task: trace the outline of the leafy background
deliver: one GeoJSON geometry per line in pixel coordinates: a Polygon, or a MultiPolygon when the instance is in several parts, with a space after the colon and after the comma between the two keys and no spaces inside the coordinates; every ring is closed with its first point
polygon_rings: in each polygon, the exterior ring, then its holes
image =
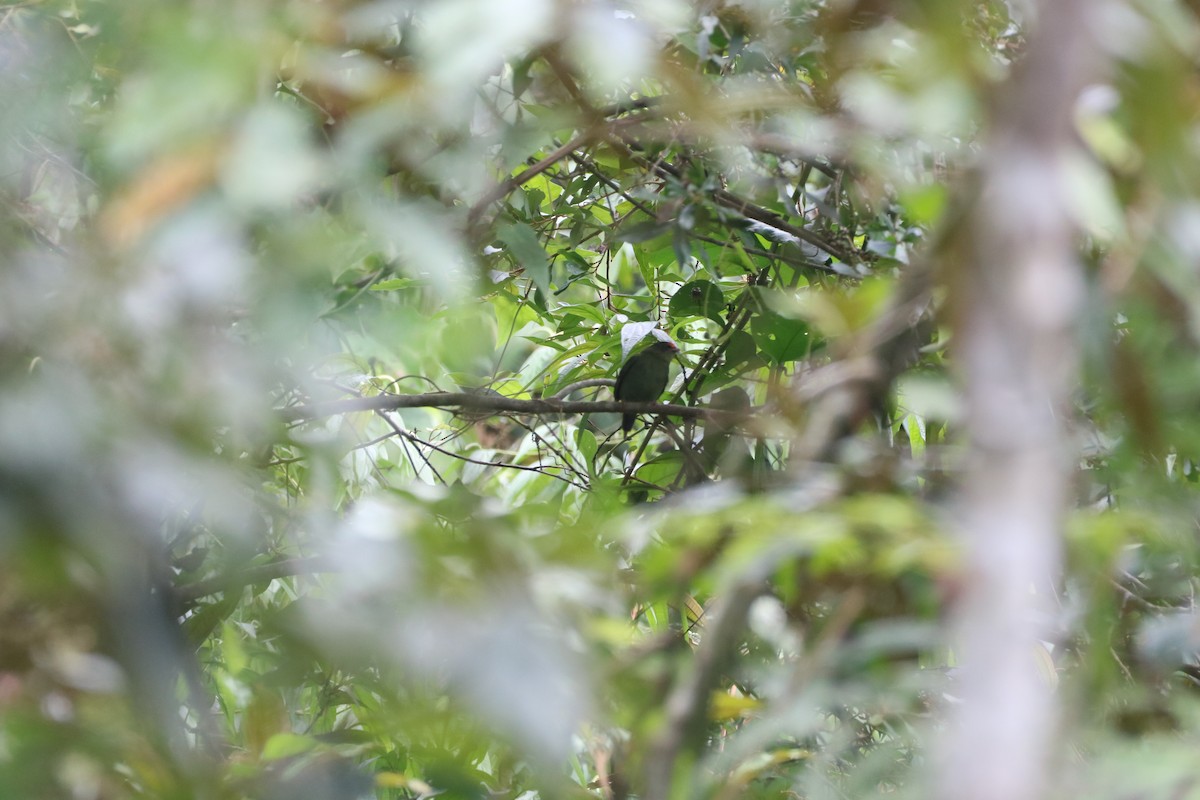
{"type": "MultiPolygon", "coordinates": [[[[971,587],[958,512],[974,439],[963,390],[972,356],[955,352],[981,274],[968,268],[1005,95],[1051,3],[822,1],[312,0],[47,0],[0,5],[0,795],[17,798],[799,797],[956,796],[937,757],[973,666],[961,664],[951,621],[971,587]],[[665,401],[728,414],[643,416],[625,438],[608,387],[635,340],[654,328],[682,348],[665,401]],[[532,400],[596,403],[553,414],[532,400]]],[[[1047,794],[1127,798],[1195,797],[1200,628],[1196,615],[1197,279],[1197,10],[1169,0],[1086,3],[1077,23],[1095,38],[1096,67],[1065,118],[1071,150],[1059,184],[1021,183],[1010,208],[1066,208],[1082,289],[1072,325],[1081,356],[1071,379],[1060,570],[1032,592],[1048,602],[1039,637],[1020,653],[1055,713],[1044,751],[1047,794]]],[[[1038,433],[1017,404],[987,435],[1018,440],[1038,433]]],[[[1052,301],[1060,288],[1050,279],[1021,290],[1052,301]]],[[[1009,751],[958,754],[1005,767],[1009,751]]]]}

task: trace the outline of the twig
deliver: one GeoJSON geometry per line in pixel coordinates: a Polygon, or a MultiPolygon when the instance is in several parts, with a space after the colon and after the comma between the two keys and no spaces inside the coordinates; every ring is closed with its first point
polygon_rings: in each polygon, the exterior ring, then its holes
{"type": "Polygon", "coordinates": [[[549,470],[566,469],[577,475],[577,470],[569,464],[565,466],[553,464],[532,466],[500,461],[484,461],[457,453],[420,438],[408,432],[401,429],[400,435],[415,445],[420,445],[452,458],[476,465],[536,472],[561,480],[577,488],[586,490],[588,486],[577,482],[565,476],[556,474],[549,470]]]}
{"type": "Polygon", "coordinates": [[[595,129],[589,128],[553,151],[542,159],[520,173],[505,180],[491,190],[473,204],[468,214],[468,225],[472,227],[478,222],[485,209],[493,203],[503,198],[517,188],[550,168],[577,149],[599,137],[595,129]]]}
{"type": "MultiPolygon", "coordinates": [[[[417,454],[438,481],[444,485],[448,483],[417,446],[417,442],[410,442],[411,434],[400,427],[394,420],[381,410],[376,413],[392,430],[397,437],[399,437],[406,453],[408,453],[408,445],[412,444],[417,454]]],[[[414,474],[420,476],[410,454],[409,459],[413,466],[414,474]]]]}
{"type": "Polygon", "coordinates": [[[561,400],[566,398],[572,393],[581,389],[593,387],[602,387],[606,386],[611,387],[615,385],[615,380],[608,378],[593,378],[577,381],[568,385],[552,396],[552,400],[561,400]]]}

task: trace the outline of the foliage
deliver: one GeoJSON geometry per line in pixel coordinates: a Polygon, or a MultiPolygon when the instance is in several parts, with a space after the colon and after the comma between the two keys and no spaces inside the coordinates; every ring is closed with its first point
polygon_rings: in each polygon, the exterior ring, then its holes
{"type": "MultiPolygon", "coordinates": [[[[435,2],[44,0],[0,8],[0,254],[0,795],[31,798],[668,797],[823,797],[928,792],[929,741],[954,693],[957,664],[943,622],[966,580],[951,522],[965,423],[951,356],[957,252],[993,97],[1022,54],[1028,21],[1000,0],[953,2],[439,0],[435,2]],[[625,357],[665,335],[683,351],[664,401],[715,413],[645,414],[626,438],[609,388],[625,357]],[[582,414],[500,410],[497,400],[596,402],[582,414]]],[[[1076,128],[1089,153],[1075,162],[1071,192],[1090,292],[1080,335],[1087,357],[1077,399],[1078,506],[1066,526],[1058,642],[1030,654],[1065,709],[1058,790],[1112,797],[1187,796],[1195,782],[1197,427],[1195,61],[1200,21],[1184,4],[1128,1],[1094,14],[1112,71],[1081,98],[1076,128]]]]}

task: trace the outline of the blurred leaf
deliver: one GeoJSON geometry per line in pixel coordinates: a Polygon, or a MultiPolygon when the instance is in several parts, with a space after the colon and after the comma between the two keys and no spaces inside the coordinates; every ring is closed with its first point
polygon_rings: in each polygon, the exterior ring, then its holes
{"type": "Polygon", "coordinates": [[[806,357],[812,348],[812,340],[808,325],[802,321],[790,319],[770,312],[762,312],[751,319],[750,330],[757,351],[762,353],[776,364],[782,364],[806,357]]]}
{"type": "Polygon", "coordinates": [[[288,733],[279,733],[271,736],[262,748],[262,760],[269,761],[289,758],[303,754],[312,750],[317,746],[317,742],[311,737],[288,733]]]}
{"type": "Polygon", "coordinates": [[[502,227],[497,233],[498,238],[505,243],[534,283],[543,293],[548,294],[550,290],[549,281],[549,261],[534,231],[523,223],[515,223],[502,227]]]}
{"type": "Polygon", "coordinates": [[[652,240],[664,235],[670,231],[672,226],[669,222],[660,222],[653,220],[625,224],[620,227],[617,239],[618,242],[636,244],[652,240]]]}
{"type": "Polygon", "coordinates": [[[296,740],[304,738],[290,736],[285,740],[279,740],[278,734],[289,726],[287,711],[283,699],[277,692],[260,687],[255,689],[245,710],[241,726],[241,733],[247,749],[252,753],[261,753],[264,759],[276,758],[295,753],[296,740]],[[270,742],[273,746],[275,751],[273,755],[268,755],[266,748],[270,742]]]}

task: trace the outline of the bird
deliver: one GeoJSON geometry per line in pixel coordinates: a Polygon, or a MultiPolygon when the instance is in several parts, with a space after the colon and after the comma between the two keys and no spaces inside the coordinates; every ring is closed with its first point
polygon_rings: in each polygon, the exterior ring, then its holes
{"type": "MultiPolygon", "coordinates": [[[[670,362],[678,351],[678,347],[672,342],[659,340],[627,360],[619,372],[615,383],[614,396],[617,401],[650,402],[657,401],[667,386],[670,362]]],[[[632,429],[637,413],[623,413],[622,418],[622,431],[628,432],[632,429]]]]}

